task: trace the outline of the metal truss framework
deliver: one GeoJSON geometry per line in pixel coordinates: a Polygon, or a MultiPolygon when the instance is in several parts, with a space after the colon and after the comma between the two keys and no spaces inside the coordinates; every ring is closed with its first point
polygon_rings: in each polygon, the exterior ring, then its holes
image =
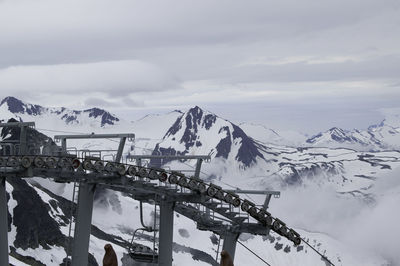
{"type": "MultiPolygon", "coordinates": [[[[87,265],[91,221],[93,205],[93,195],[97,186],[123,192],[135,199],[144,202],[154,202],[160,206],[159,265],[172,266],[173,222],[173,211],[195,221],[199,230],[207,230],[216,233],[224,238],[223,248],[234,258],[237,237],[242,233],[249,233],[255,235],[266,235],[272,230],[292,241],[295,245],[299,245],[301,241],[300,235],[292,229],[288,228],[284,222],[274,217],[266,210],[271,195],[277,196],[279,192],[265,192],[267,199],[265,205],[260,207],[245,199],[241,199],[238,194],[242,192],[252,193],[251,191],[231,190],[225,190],[211,183],[206,183],[198,178],[201,161],[196,168],[196,175],[192,177],[187,176],[179,172],[152,167],[145,167],[138,165],[120,163],[120,156],[114,161],[107,161],[91,158],[78,158],[65,153],[55,156],[33,155],[27,155],[21,154],[13,156],[0,156],[0,265],[8,265],[7,214],[7,203],[5,189],[5,180],[12,178],[22,178],[37,177],[50,178],[57,182],[80,182],[77,218],[75,227],[74,242],[72,254],[72,266],[87,265]]],[[[64,153],[66,149],[66,139],[72,136],[61,136],[64,153]]],[[[123,143],[117,153],[122,155],[123,143]]],[[[121,143],[125,141],[119,136],[108,136],[121,138],[121,143]]],[[[206,158],[196,158],[202,160],[206,158]]]]}

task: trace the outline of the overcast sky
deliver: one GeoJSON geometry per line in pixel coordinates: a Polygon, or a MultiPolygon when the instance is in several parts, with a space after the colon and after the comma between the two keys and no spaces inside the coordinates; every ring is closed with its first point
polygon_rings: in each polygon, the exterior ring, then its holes
{"type": "Polygon", "coordinates": [[[399,107],[400,93],[400,0],[356,0],[332,1],[290,0],[200,1],[178,0],[171,1],[95,0],[0,0],[0,88],[2,96],[13,95],[23,100],[48,106],[63,106],[73,108],[101,107],[130,119],[135,119],[147,113],[157,113],[175,109],[186,109],[194,105],[198,105],[235,122],[257,122],[273,128],[284,128],[313,133],[334,126],[363,128],[382,119],[379,109],[399,107]]]}

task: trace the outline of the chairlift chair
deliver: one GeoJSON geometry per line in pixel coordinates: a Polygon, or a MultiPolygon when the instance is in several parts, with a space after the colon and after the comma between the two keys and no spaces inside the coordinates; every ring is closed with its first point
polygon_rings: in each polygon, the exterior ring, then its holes
{"type": "MultiPolygon", "coordinates": [[[[156,247],[156,239],[155,234],[158,230],[150,226],[146,226],[144,223],[143,218],[143,203],[144,202],[140,201],[140,221],[143,227],[135,230],[131,241],[129,246],[128,253],[132,259],[138,262],[143,262],[155,264],[158,264],[158,251],[156,247]],[[134,240],[136,235],[138,231],[148,232],[152,232],[154,233],[153,240],[153,249],[149,248],[150,247],[134,245],[134,240]]],[[[154,226],[155,228],[156,226],[156,206],[155,204],[154,226]]]]}
{"type": "Polygon", "coordinates": [[[134,240],[137,232],[140,231],[144,231],[148,232],[149,230],[145,228],[139,228],[134,231],[134,233],[132,239],[129,246],[128,253],[133,260],[137,262],[141,262],[158,264],[158,253],[157,249],[153,250],[151,248],[144,246],[138,245],[134,245],[134,240]]]}

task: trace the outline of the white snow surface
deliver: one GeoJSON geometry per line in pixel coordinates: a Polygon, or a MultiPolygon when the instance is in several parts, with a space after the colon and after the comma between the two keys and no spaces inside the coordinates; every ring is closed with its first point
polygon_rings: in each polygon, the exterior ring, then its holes
{"type": "Polygon", "coordinates": [[[239,126],[251,137],[256,140],[266,144],[273,144],[293,146],[303,146],[306,139],[306,135],[296,131],[292,130],[280,130],[272,129],[260,124],[252,123],[241,123],[239,126]]]}

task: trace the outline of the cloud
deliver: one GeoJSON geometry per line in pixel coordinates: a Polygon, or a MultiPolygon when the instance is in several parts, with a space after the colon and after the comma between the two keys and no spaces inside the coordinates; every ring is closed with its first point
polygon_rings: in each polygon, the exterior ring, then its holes
{"type": "Polygon", "coordinates": [[[99,98],[89,98],[85,100],[85,105],[89,107],[91,106],[98,107],[98,106],[105,107],[115,107],[119,106],[119,104],[114,102],[112,102],[99,98]]]}
{"type": "Polygon", "coordinates": [[[111,61],[91,63],[48,65],[17,66],[0,69],[0,88],[2,92],[7,92],[10,94],[17,92],[25,92],[46,93],[66,94],[80,96],[92,93],[106,93],[111,98],[128,96],[130,94],[138,92],[147,92],[168,90],[172,90],[179,87],[179,81],[172,75],[158,67],[150,63],[134,60],[126,60],[122,61],[111,61]]]}
{"type": "Polygon", "coordinates": [[[394,265],[399,265],[400,259],[400,255],[398,252],[398,242],[400,238],[400,214],[397,210],[400,199],[400,168],[396,168],[391,173],[380,176],[375,182],[374,186],[371,190],[375,199],[375,204],[366,204],[362,199],[353,197],[345,197],[337,194],[335,188],[326,185],[322,186],[315,185],[314,183],[308,183],[302,187],[294,187],[282,191],[281,199],[274,201],[271,205],[271,213],[283,218],[291,226],[297,227],[316,232],[317,231],[327,233],[343,242],[350,247],[355,247],[366,250],[372,253],[377,253],[394,262],[394,265]]]}
{"type": "Polygon", "coordinates": [[[371,58],[362,58],[356,60],[344,57],[323,58],[304,58],[293,61],[284,57],[277,62],[273,60],[258,61],[242,64],[233,68],[214,73],[214,78],[219,78],[226,82],[235,83],[270,82],[310,82],[333,81],[370,80],[398,80],[398,70],[400,67],[400,55],[395,54],[389,55],[378,56],[371,58]]]}
{"type": "MultiPolygon", "coordinates": [[[[169,2],[130,0],[113,1],[107,0],[68,0],[52,1],[5,0],[0,2],[0,88],[4,96],[11,95],[44,105],[56,105],[60,102],[67,107],[82,108],[98,99],[97,103],[114,108],[116,103],[134,108],[148,108],[149,112],[161,108],[179,109],[183,106],[213,104],[212,108],[230,105],[231,115],[239,103],[281,106],[281,113],[298,113],[292,102],[312,102],[314,119],[327,104],[314,104],[336,100],[334,113],[342,113],[346,106],[340,106],[344,98],[353,106],[364,105],[356,111],[365,114],[365,120],[370,119],[371,110],[391,106],[400,93],[398,88],[388,85],[400,83],[397,73],[400,66],[400,36],[396,35],[400,21],[399,0],[342,0],[323,3],[311,0],[251,1],[194,1],[176,0],[169,2]]],[[[269,124],[268,115],[251,107],[241,111],[242,122],[258,116],[269,124]]],[[[308,123],[310,115],[306,115],[298,124],[308,123]]],[[[320,116],[319,125],[332,119],[320,116]]],[[[291,117],[279,116],[275,119],[282,122],[291,117]]]]}

